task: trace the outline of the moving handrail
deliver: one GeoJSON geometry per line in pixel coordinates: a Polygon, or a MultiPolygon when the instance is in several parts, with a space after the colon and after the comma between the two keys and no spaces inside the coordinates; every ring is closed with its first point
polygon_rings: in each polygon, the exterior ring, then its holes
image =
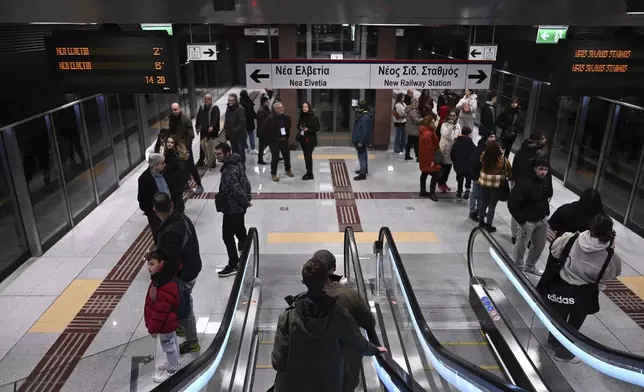
{"type": "Polygon", "coordinates": [[[400,278],[404,296],[412,321],[415,325],[418,339],[428,360],[445,380],[462,391],[522,391],[523,389],[504,380],[499,377],[476,366],[445,349],[431,331],[425,319],[410,282],[389,228],[384,227],[379,230],[378,243],[381,245],[387,243],[394,267],[400,278]]]}
{"type": "MultiPolygon", "coordinates": [[[[422,390],[400,366],[393,360],[388,353],[383,355],[377,355],[373,357],[374,362],[378,376],[389,392],[393,390],[408,392],[420,392],[422,390]]],[[[345,228],[344,245],[344,276],[351,281],[350,269],[348,265],[350,261],[356,276],[354,278],[357,286],[357,290],[363,299],[367,299],[367,292],[363,276],[353,229],[350,227],[345,228]]],[[[368,331],[368,339],[373,343],[378,345],[378,337],[374,335],[373,331],[368,331]]]]}
{"type": "Polygon", "coordinates": [[[468,268],[471,279],[480,279],[475,274],[473,262],[474,242],[478,235],[482,235],[489,244],[489,254],[547,329],[557,338],[562,345],[584,362],[598,371],[623,381],[644,387],[644,357],[620,351],[603,345],[589,338],[572,328],[568,324],[543,298],[533,285],[518,268],[510,257],[492,235],[480,228],[474,228],[470,235],[468,243],[468,268]]]}
{"type": "Polygon", "coordinates": [[[241,294],[246,274],[252,274],[251,278],[257,278],[259,267],[259,256],[258,233],[256,228],[250,228],[248,232],[248,238],[242,250],[238,266],[238,272],[234,280],[231,291],[219,329],[208,349],[204,352],[200,356],[153,389],[154,392],[173,392],[181,390],[198,391],[205,387],[214,374],[221,362],[233,326],[233,322],[241,294]],[[251,253],[253,257],[250,259],[251,253]]]}

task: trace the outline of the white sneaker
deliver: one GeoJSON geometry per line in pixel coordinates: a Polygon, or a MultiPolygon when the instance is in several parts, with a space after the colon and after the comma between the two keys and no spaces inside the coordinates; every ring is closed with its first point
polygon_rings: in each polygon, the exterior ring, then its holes
{"type": "MultiPolygon", "coordinates": [[[[166,362],[158,366],[158,370],[163,371],[161,372],[168,370],[169,368],[169,364],[166,362]]],[[[178,363],[174,371],[171,371],[171,373],[174,373],[178,369],[180,365],[178,363]]]]}
{"type": "Polygon", "coordinates": [[[254,149],[249,153],[253,155],[258,155],[258,151],[257,149],[254,149]]]}
{"type": "Polygon", "coordinates": [[[168,369],[165,370],[157,374],[155,374],[154,378],[154,382],[157,383],[161,383],[163,382],[173,375],[176,371],[171,371],[168,369]]]}
{"type": "Polygon", "coordinates": [[[397,154],[400,156],[404,156],[405,154],[405,152],[401,151],[401,152],[397,154]]]}

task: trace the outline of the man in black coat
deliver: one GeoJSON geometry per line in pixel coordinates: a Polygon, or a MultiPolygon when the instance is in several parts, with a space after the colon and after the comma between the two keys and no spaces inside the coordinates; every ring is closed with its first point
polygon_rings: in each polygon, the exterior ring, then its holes
{"type": "Polygon", "coordinates": [[[363,337],[355,320],[336,303],[336,299],[326,294],[324,290],[328,280],[328,268],[322,260],[312,259],[306,262],[302,270],[302,280],[308,291],[293,297],[287,297],[288,309],[280,314],[276,331],[271,359],[273,368],[277,371],[274,392],[308,391],[315,392],[341,391],[343,386],[343,376],[344,370],[343,351],[346,346],[362,356],[371,356],[388,351],[383,347],[377,347],[363,337]]]}
{"type": "Polygon", "coordinates": [[[153,199],[155,194],[159,192],[166,193],[169,195],[174,205],[174,209],[179,213],[183,213],[184,207],[183,195],[181,185],[175,182],[164,172],[165,166],[165,160],[163,155],[158,153],[151,153],[149,157],[149,168],[141,174],[138,180],[138,191],[137,198],[140,208],[148,219],[153,239],[156,241],[161,223],[160,219],[156,216],[153,210],[153,199]]]}
{"type": "Polygon", "coordinates": [[[264,161],[264,150],[269,146],[267,140],[267,136],[265,132],[265,125],[266,121],[271,114],[271,111],[269,107],[269,98],[266,96],[262,96],[260,100],[260,107],[257,112],[256,119],[257,117],[257,135],[259,139],[258,162],[259,165],[264,165],[268,164],[264,161]]]}
{"type": "MultiPolygon", "coordinates": [[[[197,132],[201,137],[202,139],[216,139],[219,134],[220,128],[220,111],[218,106],[213,104],[213,98],[211,94],[206,94],[203,99],[203,104],[199,107],[196,118],[196,124],[197,132]]],[[[197,166],[204,166],[204,149],[202,145],[200,149],[200,157],[197,166]]],[[[212,159],[212,162],[208,162],[209,166],[212,168],[216,167],[216,159],[212,159]]]]}
{"type": "Polygon", "coordinates": [[[486,97],[487,100],[481,109],[480,118],[479,135],[482,139],[486,140],[492,134],[496,135],[497,130],[496,123],[496,119],[497,115],[496,111],[497,93],[494,91],[489,91],[486,97]]]}
{"type": "Polygon", "coordinates": [[[471,163],[476,147],[471,138],[472,129],[466,125],[461,131],[461,135],[457,137],[450,152],[450,157],[457,176],[457,188],[456,199],[459,200],[463,197],[466,201],[470,197],[471,181],[471,163]],[[464,181],[465,183],[465,194],[462,196],[464,181]]]}
{"type": "Polygon", "coordinates": [[[231,144],[232,151],[240,156],[242,164],[245,164],[246,159],[245,152],[247,132],[246,129],[246,112],[243,106],[238,102],[238,98],[236,94],[232,93],[228,97],[228,104],[225,115],[224,128],[227,138],[231,144]]]}
{"type": "Polygon", "coordinates": [[[280,180],[277,174],[277,170],[280,152],[284,160],[284,164],[287,176],[292,178],[290,151],[288,143],[292,124],[290,116],[285,114],[283,105],[280,101],[273,104],[274,114],[268,117],[265,124],[264,132],[267,136],[271,150],[271,172],[272,180],[276,182],[280,180]]]}
{"type": "Polygon", "coordinates": [[[524,177],[522,181],[517,181],[509,196],[508,209],[519,226],[514,252],[514,260],[518,267],[527,272],[540,276],[543,272],[535,267],[546,244],[548,225],[547,219],[550,212],[549,207],[549,201],[553,194],[552,180],[549,171],[549,164],[546,160],[534,159],[532,175],[528,178],[524,177]],[[529,241],[531,244],[527,259],[523,259],[529,241]]]}
{"type": "MultiPolygon", "coordinates": [[[[174,210],[172,203],[168,195],[164,193],[158,193],[153,197],[154,212],[162,222],[156,243],[156,248],[164,262],[162,270],[155,274],[155,286],[160,287],[168,283],[178,275],[181,285],[192,292],[196,283],[197,278],[202,268],[202,262],[199,249],[199,243],[194,225],[189,217],[174,210]]],[[[201,350],[197,334],[192,295],[190,293],[190,315],[186,318],[179,321],[181,326],[177,331],[177,335],[186,339],[179,347],[181,355],[192,352],[197,352],[201,350]]]]}

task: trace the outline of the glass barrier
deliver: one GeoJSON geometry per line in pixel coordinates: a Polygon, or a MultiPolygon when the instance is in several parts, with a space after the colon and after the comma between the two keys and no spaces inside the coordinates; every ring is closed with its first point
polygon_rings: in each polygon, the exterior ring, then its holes
{"type": "Polygon", "coordinates": [[[429,328],[416,298],[398,251],[388,228],[381,228],[377,245],[382,246],[381,258],[378,262],[377,285],[380,290],[374,297],[380,304],[390,304],[396,320],[396,326],[405,352],[419,352],[418,358],[404,357],[392,352],[394,358],[402,368],[408,369],[415,382],[428,390],[447,387],[447,383],[462,391],[518,391],[522,389],[485,370],[478,367],[448,351],[441,345],[429,328]]]}
{"type": "MultiPolygon", "coordinates": [[[[231,362],[240,346],[247,313],[252,304],[251,297],[255,288],[259,266],[258,241],[258,234],[256,228],[249,228],[248,239],[241,253],[238,269],[218,332],[209,347],[197,358],[154,389],[155,392],[178,391],[199,391],[205,388],[210,382],[217,386],[226,384],[230,386],[232,371],[231,366],[235,365],[231,362]]],[[[218,390],[222,388],[214,388],[218,390]]]]}
{"type": "MultiPolygon", "coordinates": [[[[572,328],[543,300],[534,287],[538,281],[537,276],[525,275],[515,266],[507,252],[511,251],[512,245],[508,243],[502,246],[487,232],[477,228],[471,232],[468,248],[468,264],[470,268],[470,276],[489,290],[496,290],[497,294],[490,294],[490,298],[502,296],[504,301],[493,303],[498,313],[510,327],[524,350],[538,367],[542,377],[551,390],[564,390],[564,382],[568,383],[572,389],[578,391],[599,390],[616,391],[628,391],[641,390],[637,385],[644,386],[644,358],[628,353],[626,341],[642,340],[642,330],[632,322],[634,328],[617,339],[614,331],[615,321],[611,321],[609,317],[616,317],[614,308],[609,316],[601,312],[587,317],[580,333],[572,328]],[[549,332],[553,335],[549,342],[558,342],[584,362],[579,363],[554,361],[554,351],[548,348],[549,332]],[[627,336],[635,332],[638,336],[627,336]]],[[[628,316],[620,317],[619,323],[627,323],[628,316]]]]}
{"type": "Polygon", "coordinates": [[[82,103],[82,112],[86,126],[87,133],[92,161],[92,170],[97,187],[100,199],[102,200],[117,187],[117,179],[113,146],[110,135],[110,131],[107,116],[104,96],[99,96],[94,99],[86,101],[82,103]]]}

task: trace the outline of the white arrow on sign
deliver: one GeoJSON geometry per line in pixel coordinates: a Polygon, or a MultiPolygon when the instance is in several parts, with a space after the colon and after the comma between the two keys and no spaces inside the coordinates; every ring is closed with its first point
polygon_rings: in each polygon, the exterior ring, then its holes
{"type": "Polygon", "coordinates": [[[549,34],[546,30],[546,32],[543,32],[541,35],[542,40],[544,40],[544,41],[548,39],[549,38],[549,34]]]}

